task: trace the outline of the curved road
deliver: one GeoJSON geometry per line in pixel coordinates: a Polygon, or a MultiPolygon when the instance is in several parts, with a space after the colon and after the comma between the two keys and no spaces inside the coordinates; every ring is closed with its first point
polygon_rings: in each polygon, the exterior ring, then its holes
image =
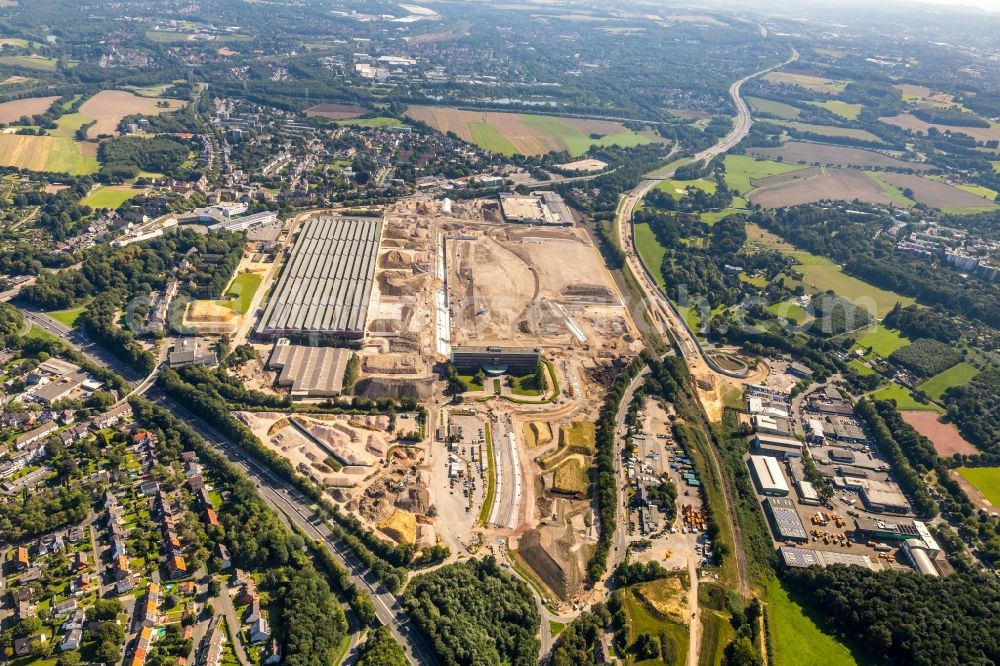
{"type": "MultiPolygon", "coordinates": [[[[705,354],[639,257],[633,232],[632,217],[639,202],[659,183],[672,177],[676,170],[672,170],[653,177],[648,177],[624,197],[617,216],[618,231],[628,266],[641,288],[656,332],[667,339],[668,333],[673,336],[693,376],[713,376],[717,374],[708,363],[705,354]]],[[[730,86],[729,93],[737,109],[737,116],[734,128],[716,144],[694,156],[691,163],[708,162],[736,146],[748,133],[752,123],[749,107],[740,94],[742,85],[752,79],[785,66],[798,59],[798,53],[793,49],[789,60],[741,78],[730,86]]],[[[733,517],[734,500],[728,484],[722,483],[726,502],[725,513],[734,537],[734,554],[736,558],[739,589],[744,596],[748,596],[750,592],[746,557],[742,547],[742,536],[733,517]]],[[[721,465],[715,447],[711,447],[713,465],[721,473],[721,465]]]]}

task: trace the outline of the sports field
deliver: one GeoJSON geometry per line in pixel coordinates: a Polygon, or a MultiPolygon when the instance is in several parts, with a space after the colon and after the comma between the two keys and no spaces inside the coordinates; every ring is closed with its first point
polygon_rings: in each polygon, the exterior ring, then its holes
{"type": "Polygon", "coordinates": [[[117,209],[130,199],[148,191],[144,189],[137,189],[125,186],[112,186],[110,187],[99,187],[93,190],[88,196],[81,200],[81,204],[90,206],[96,209],[100,208],[113,209],[117,209]]]}
{"type": "Polygon", "coordinates": [[[958,469],[959,474],[971,484],[995,507],[1000,507],[1000,467],[963,467],[958,469]]]}
{"type": "Polygon", "coordinates": [[[95,125],[89,128],[87,136],[93,138],[103,135],[114,135],[121,120],[130,115],[155,115],[187,106],[187,101],[165,98],[158,98],[143,97],[124,90],[105,90],[87,100],[78,110],[81,115],[96,121],[95,125]],[[166,102],[166,107],[156,106],[166,102]]]}
{"type": "Polygon", "coordinates": [[[245,272],[240,274],[235,277],[230,285],[226,295],[234,300],[230,301],[232,309],[241,314],[246,314],[250,307],[253,298],[262,281],[261,274],[245,272]]]}
{"type": "Polygon", "coordinates": [[[859,663],[848,648],[834,638],[822,632],[817,624],[807,613],[805,608],[789,596],[788,592],[778,580],[771,580],[767,587],[767,611],[773,640],[775,663],[781,666],[813,666],[819,662],[827,666],[851,666],[859,663]]]}
{"type": "Polygon", "coordinates": [[[853,120],[857,118],[863,108],[863,104],[854,104],[845,102],[838,100],[830,100],[828,101],[818,102],[812,101],[807,103],[811,105],[825,109],[839,116],[849,120],[853,120]]]}
{"type": "Polygon", "coordinates": [[[930,378],[917,387],[934,400],[940,400],[945,391],[952,387],[963,386],[967,384],[979,374],[979,370],[967,362],[961,362],[930,378]]]}
{"type": "Polygon", "coordinates": [[[788,173],[802,169],[801,165],[791,164],[765,159],[758,159],[745,155],[726,155],[725,160],[725,180],[727,187],[740,193],[745,194],[754,188],[751,180],[788,173]]]}
{"type": "Polygon", "coordinates": [[[85,175],[96,173],[99,169],[96,144],[77,142],[70,138],[50,136],[25,136],[13,134],[0,134],[0,165],[39,171],[77,175],[85,175]]]}
{"type": "Polygon", "coordinates": [[[859,339],[852,349],[863,348],[871,348],[874,353],[886,358],[893,352],[911,342],[908,338],[904,337],[901,333],[893,329],[889,329],[878,323],[869,333],[859,339]]]}
{"type": "Polygon", "coordinates": [[[471,111],[445,107],[411,106],[406,113],[407,117],[424,123],[444,133],[452,132],[462,139],[490,151],[503,154],[543,155],[552,152],[567,152],[574,156],[582,155],[592,146],[607,146],[614,145],[628,147],[664,141],[650,131],[641,133],[625,128],[622,124],[611,121],[568,118],[519,113],[471,111]]]}
{"type": "Polygon", "coordinates": [[[801,109],[781,102],[754,97],[748,97],[746,98],[753,110],[758,113],[766,113],[781,119],[790,120],[794,120],[798,118],[801,113],[801,109]]]}

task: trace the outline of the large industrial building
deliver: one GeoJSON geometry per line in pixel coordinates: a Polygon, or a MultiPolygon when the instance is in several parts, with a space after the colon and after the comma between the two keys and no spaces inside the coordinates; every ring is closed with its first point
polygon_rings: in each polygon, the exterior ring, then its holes
{"type": "Polygon", "coordinates": [[[260,338],[273,338],[297,335],[316,335],[356,339],[364,338],[383,224],[381,218],[321,216],[306,222],[296,241],[289,260],[277,283],[258,326],[257,333],[260,338]]]}
{"type": "Polygon", "coordinates": [[[857,492],[865,506],[867,510],[878,513],[888,512],[897,513],[907,513],[910,509],[910,505],[902,491],[895,483],[864,478],[856,478],[852,476],[835,476],[833,485],[857,492]]]}
{"type": "Polygon", "coordinates": [[[867,555],[833,551],[822,551],[791,546],[784,546],[779,549],[784,565],[790,567],[803,568],[811,566],[825,567],[836,564],[853,565],[860,566],[872,570],[878,569],[867,555]]]}
{"type": "Polygon", "coordinates": [[[760,493],[764,495],[784,497],[788,495],[790,491],[789,487],[780,469],[780,465],[774,457],[767,456],[750,455],[749,460],[749,466],[760,493]]]}
{"type": "Polygon", "coordinates": [[[802,454],[803,443],[793,437],[777,435],[772,435],[765,433],[757,433],[753,441],[754,449],[761,454],[782,457],[800,457],[802,454]]]}
{"type": "Polygon", "coordinates": [[[541,359],[541,352],[540,348],[520,347],[507,347],[491,346],[483,347],[457,346],[452,348],[451,362],[460,373],[474,373],[481,369],[490,374],[496,375],[509,373],[517,375],[522,375],[535,372],[541,359]]]}
{"type": "Polygon", "coordinates": [[[569,226],[574,224],[574,217],[562,197],[553,192],[536,192],[529,196],[525,196],[509,193],[503,193],[499,195],[501,210],[506,221],[512,223],[543,225],[569,226]]]}
{"type": "Polygon", "coordinates": [[[278,371],[276,385],[288,388],[292,397],[327,397],[342,393],[344,377],[347,365],[353,352],[341,348],[300,346],[290,344],[288,340],[282,339],[276,343],[267,364],[267,368],[278,371]]]}
{"type": "Polygon", "coordinates": [[[795,508],[794,502],[786,497],[768,497],[765,502],[766,512],[774,530],[778,540],[803,541],[808,541],[808,534],[795,508]]]}

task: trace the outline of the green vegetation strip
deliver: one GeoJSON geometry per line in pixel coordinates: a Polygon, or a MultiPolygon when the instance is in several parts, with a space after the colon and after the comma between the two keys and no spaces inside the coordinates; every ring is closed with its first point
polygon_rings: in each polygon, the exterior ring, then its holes
{"type": "Polygon", "coordinates": [[[487,523],[496,492],[496,471],[494,461],[494,455],[491,428],[488,418],[485,422],[485,437],[487,445],[487,449],[486,464],[488,472],[488,479],[487,492],[478,519],[478,524],[484,527],[487,523]]]}

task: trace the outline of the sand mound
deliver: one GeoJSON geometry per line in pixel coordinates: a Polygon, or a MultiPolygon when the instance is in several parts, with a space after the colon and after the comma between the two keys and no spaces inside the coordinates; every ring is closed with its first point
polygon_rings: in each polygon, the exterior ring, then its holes
{"type": "Polygon", "coordinates": [[[420,548],[430,547],[435,545],[437,540],[435,530],[431,525],[423,524],[417,525],[417,534],[416,545],[420,548]]]}
{"type": "Polygon", "coordinates": [[[416,517],[412,513],[396,508],[389,517],[378,523],[378,528],[388,536],[397,542],[403,544],[412,544],[416,542],[417,530],[416,517]]]}
{"type": "Polygon", "coordinates": [[[382,268],[391,269],[407,269],[411,268],[413,262],[410,256],[396,250],[392,250],[381,256],[380,264],[382,268]]]}
{"type": "Polygon", "coordinates": [[[529,448],[539,446],[544,446],[552,442],[552,433],[549,424],[545,422],[530,422],[524,426],[526,438],[529,443],[529,448]]]}
{"type": "Polygon", "coordinates": [[[395,502],[396,507],[415,514],[426,514],[429,507],[429,491],[425,488],[409,488],[398,496],[395,502]]]}
{"type": "Polygon", "coordinates": [[[563,566],[552,556],[541,542],[541,535],[539,529],[534,529],[525,533],[519,542],[518,553],[535,573],[552,592],[562,599],[567,599],[567,573],[563,566]]]}
{"type": "Polygon", "coordinates": [[[395,400],[400,400],[404,398],[413,398],[419,401],[427,401],[432,397],[433,378],[412,380],[372,377],[361,380],[356,387],[356,395],[372,400],[380,398],[391,398],[395,400]]]}
{"type": "Polygon", "coordinates": [[[364,362],[364,368],[365,372],[373,374],[416,374],[419,362],[417,355],[409,354],[390,353],[365,357],[364,362]]]}
{"type": "Polygon", "coordinates": [[[636,593],[640,600],[661,617],[677,622],[685,622],[687,618],[687,600],[683,584],[680,578],[672,576],[641,585],[636,588],[636,593]]]}
{"type": "Polygon", "coordinates": [[[414,276],[407,272],[401,271],[386,271],[379,276],[379,287],[383,296],[402,296],[422,292],[426,286],[428,279],[428,275],[418,275],[414,276]]]}

